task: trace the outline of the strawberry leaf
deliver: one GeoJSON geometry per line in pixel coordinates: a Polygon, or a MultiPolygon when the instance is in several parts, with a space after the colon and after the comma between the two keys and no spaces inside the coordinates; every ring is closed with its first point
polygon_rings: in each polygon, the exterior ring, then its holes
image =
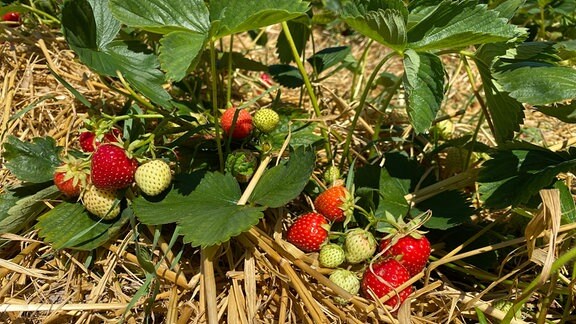
{"type": "Polygon", "coordinates": [[[166,72],[168,78],[177,81],[183,79],[189,70],[194,69],[200,58],[208,37],[210,26],[208,9],[202,0],[188,0],[184,1],[174,0],[153,0],[144,2],[136,0],[110,0],[110,9],[117,19],[132,27],[138,27],[155,33],[166,34],[160,41],[159,58],[162,69],[166,72]]]}
{"type": "Polygon", "coordinates": [[[507,19],[500,17],[498,11],[490,10],[484,5],[479,5],[474,1],[451,1],[445,0],[431,8],[431,12],[425,15],[408,30],[408,47],[418,51],[431,51],[449,48],[460,48],[472,45],[506,41],[522,35],[524,30],[508,23],[507,19]]]}
{"type": "Polygon", "coordinates": [[[128,215],[127,208],[122,214],[122,216],[110,221],[105,221],[90,215],[81,204],[64,202],[58,205],[38,218],[38,222],[35,228],[39,230],[39,236],[43,238],[46,242],[50,242],[53,248],[58,249],[68,248],[89,251],[95,249],[113,238],[128,219],[128,215]],[[65,231],[61,230],[66,227],[65,231]]]}
{"type": "Polygon", "coordinates": [[[576,98],[576,70],[570,67],[554,66],[542,66],[526,66],[501,73],[496,76],[498,81],[509,94],[512,97],[523,103],[527,103],[533,105],[544,105],[571,99],[576,98]]]}
{"type": "Polygon", "coordinates": [[[33,183],[42,183],[52,180],[55,168],[61,163],[59,159],[59,153],[62,147],[56,146],[55,140],[50,137],[39,137],[32,139],[32,142],[24,142],[13,136],[9,136],[3,147],[4,148],[3,157],[6,161],[5,165],[12,174],[22,181],[33,183]]]}
{"type": "Polygon", "coordinates": [[[32,221],[48,207],[43,201],[47,199],[53,199],[60,195],[60,191],[54,185],[46,188],[35,191],[33,194],[29,192],[28,187],[21,187],[9,189],[6,193],[0,195],[0,233],[15,233],[21,230],[24,226],[32,221]]]}
{"type": "Polygon", "coordinates": [[[562,224],[571,224],[576,222],[576,205],[570,189],[564,181],[558,181],[554,184],[554,188],[559,190],[560,196],[561,208],[562,214],[561,218],[562,224]]]}
{"type": "Polygon", "coordinates": [[[532,199],[537,198],[539,190],[553,185],[559,173],[573,171],[576,167],[576,150],[572,148],[568,151],[554,152],[542,147],[523,142],[516,142],[500,146],[491,156],[493,158],[483,163],[478,178],[480,185],[479,191],[487,207],[504,208],[510,206],[516,206],[527,203],[532,199]]]}
{"type": "Polygon", "coordinates": [[[298,17],[305,14],[308,9],[308,3],[300,0],[247,0],[243,1],[229,0],[216,0],[210,2],[210,19],[212,23],[212,37],[219,38],[229,35],[243,32],[275,24],[298,17]]]}
{"type": "Polygon", "coordinates": [[[269,169],[265,172],[253,191],[249,201],[257,204],[273,208],[281,207],[289,202],[300,194],[308,182],[313,171],[315,163],[315,155],[313,151],[304,147],[300,147],[291,153],[288,163],[281,164],[269,169]]]}
{"type": "Polygon", "coordinates": [[[515,132],[520,130],[519,125],[523,122],[524,116],[523,109],[523,105],[507,93],[502,91],[500,86],[495,79],[493,75],[493,65],[499,60],[498,57],[504,55],[509,46],[503,43],[496,44],[487,44],[482,46],[475,57],[475,62],[482,80],[488,109],[492,121],[494,125],[494,135],[498,143],[502,143],[513,138],[515,132]]]}
{"type": "Polygon", "coordinates": [[[430,127],[438,112],[444,96],[444,69],[441,61],[439,57],[433,54],[423,53],[417,53],[412,50],[405,51],[404,66],[404,86],[406,93],[408,114],[416,132],[423,133],[430,127]]]}
{"type": "Polygon", "coordinates": [[[562,104],[547,106],[540,106],[536,107],[539,111],[549,116],[555,117],[562,121],[566,123],[576,123],[576,101],[573,101],[569,104],[562,104]]]}
{"type": "Polygon", "coordinates": [[[415,213],[430,210],[432,214],[431,218],[423,225],[427,228],[445,230],[462,224],[470,221],[470,217],[475,213],[470,201],[463,192],[453,190],[440,193],[417,204],[416,206],[418,210],[414,210],[415,213]]]}
{"type": "Polygon", "coordinates": [[[407,41],[406,25],[407,11],[401,1],[368,1],[367,4],[363,1],[350,1],[343,4],[341,15],[344,21],[354,29],[366,36],[399,52],[405,49],[407,41]]]}
{"type": "MultiPolygon", "coordinates": [[[[293,39],[294,44],[298,53],[303,53],[303,49],[305,48],[311,32],[309,16],[304,16],[297,19],[294,19],[287,22],[288,28],[293,39]]],[[[291,45],[288,41],[284,30],[282,30],[279,35],[276,44],[276,52],[281,63],[288,64],[294,61],[291,45]]]]}
{"type": "Polygon", "coordinates": [[[344,61],[351,52],[350,47],[346,46],[340,46],[334,47],[326,48],[316,53],[307,60],[314,68],[317,74],[319,74],[333,66],[339,63],[344,61]]]}
{"type": "Polygon", "coordinates": [[[189,31],[199,34],[207,34],[210,26],[208,10],[203,0],[149,0],[145,1],[133,0],[109,0],[110,9],[116,18],[127,25],[144,29],[155,33],[166,34],[175,31],[189,31]]]}
{"type": "Polygon", "coordinates": [[[188,196],[183,204],[187,208],[181,211],[181,217],[178,222],[181,227],[185,242],[190,243],[194,246],[206,247],[222,243],[256,225],[263,216],[264,207],[240,206],[236,204],[241,195],[240,186],[234,177],[229,174],[223,174],[216,172],[208,172],[193,192],[188,196]]]}
{"type": "Polygon", "coordinates": [[[193,245],[205,247],[228,241],[232,237],[244,232],[257,223],[263,216],[264,207],[240,206],[236,204],[241,195],[240,187],[235,178],[228,174],[224,175],[217,172],[199,172],[187,175],[179,175],[175,177],[174,187],[161,201],[149,201],[141,197],[134,200],[133,205],[135,214],[142,223],[151,225],[164,224],[176,222],[181,226],[181,232],[184,237],[184,241],[193,245]]]}
{"type": "Polygon", "coordinates": [[[155,197],[146,197],[140,196],[133,200],[132,206],[137,217],[142,223],[149,225],[158,225],[174,223],[186,216],[183,214],[189,206],[188,198],[192,192],[198,185],[205,175],[205,172],[196,172],[189,174],[179,174],[174,177],[174,186],[170,192],[164,197],[157,198],[155,197]]]}
{"type": "Polygon", "coordinates": [[[115,39],[120,29],[120,22],[112,16],[107,1],[85,0],[75,0],[65,2],[62,11],[62,26],[65,38],[69,45],[76,53],[82,62],[100,74],[113,77],[117,77],[117,71],[121,72],[129,83],[137,90],[159,105],[167,107],[171,106],[170,96],[166,90],[162,87],[165,81],[164,75],[158,68],[159,64],[157,59],[143,44],[134,42],[127,42],[115,39]]]}
{"type": "Polygon", "coordinates": [[[305,84],[302,76],[299,70],[295,67],[290,65],[284,64],[275,64],[269,66],[268,71],[272,78],[281,85],[288,88],[296,88],[300,87],[305,84]]]}

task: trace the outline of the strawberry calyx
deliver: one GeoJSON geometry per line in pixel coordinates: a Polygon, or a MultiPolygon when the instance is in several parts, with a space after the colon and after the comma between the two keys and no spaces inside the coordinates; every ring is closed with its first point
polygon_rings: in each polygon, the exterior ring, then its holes
{"type": "Polygon", "coordinates": [[[58,188],[68,196],[77,196],[86,188],[89,181],[90,173],[90,162],[86,160],[76,158],[70,155],[62,158],[62,164],[55,168],[55,183],[58,188]]]}

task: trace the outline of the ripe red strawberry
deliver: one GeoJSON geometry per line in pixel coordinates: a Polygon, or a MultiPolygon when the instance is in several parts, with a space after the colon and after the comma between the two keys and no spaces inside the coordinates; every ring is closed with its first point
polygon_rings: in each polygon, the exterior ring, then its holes
{"type": "Polygon", "coordinates": [[[268,86],[271,86],[273,83],[271,76],[267,73],[264,72],[260,74],[260,78],[263,83],[268,86]]]}
{"type": "Polygon", "coordinates": [[[82,132],[79,137],[79,142],[81,149],[85,152],[94,152],[99,145],[103,143],[118,143],[121,136],[121,130],[114,128],[101,136],[103,138],[99,139],[96,134],[96,133],[89,131],[82,132]]]}
{"type": "Polygon", "coordinates": [[[86,188],[89,172],[88,166],[85,161],[75,159],[71,157],[67,157],[62,165],[56,168],[53,178],[55,184],[60,191],[70,198],[78,197],[83,189],[86,188]]]}
{"type": "Polygon", "coordinates": [[[17,23],[16,24],[20,23],[20,14],[17,12],[7,12],[2,16],[2,20],[13,24],[17,23]]]}
{"type": "Polygon", "coordinates": [[[323,215],[314,212],[310,212],[303,215],[296,220],[287,231],[286,237],[288,241],[305,252],[310,252],[319,251],[322,245],[326,240],[328,236],[327,221],[323,215]]]}
{"type": "Polygon", "coordinates": [[[124,188],[130,185],[134,182],[134,177],[138,164],[137,160],[129,157],[123,148],[115,144],[101,144],[93,154],[91,164],[91,179],[94,186],[100,189],[106,189],[111,190],[124,188]]]}
{"type": "Polygon", "coordinates": [[[337,185],[329,188],[317,196],[314,202],[314,206],[317,212],[325,216],[329,220],[335,222],[341,222],[352,215],[354,206],[353,197],[343,185],[337,185]]]}
{"type": "Polygon", "coordinates": [[[430,243],[424,235],[417,234],[416,237],[409,235],[401,237],[394,243],[390,246],[392,240],[388,239],[382,240],[379,247],[381,251],[387,250],[384,254],[386,256],[390,256],[397,257],[398,261],[407,269],[411,276],[413,276],[421,272],[424,268],[427,262],[431,252],[430,243]]]}
{"type": "Polygon", "coordinates": [[[242,139],[246,137],[251,133],[253,125],[252,124],[252,118],[249,112],[245,109],[239,110],[233,107],[226,109],[221,118],[221,125],[223,130],[226,135],[231,135],[235,139],[242,139]],[[238,111],[236,122],[232,131],[232,127],[232,126],[236,112],[238,111]],[[231,130],[233,134],[230,134],[231,130]]]}
{"type": "MultiPolygon", "coordinates": [[[[373,298],[369,291],[373,291],[376,296],[380,298],[386,295],[395,288],[398,287],[410,279],[410,275],[406,269],[395,259],[387,259],[374,264],[371,267],[367,267],[362,280],[361,287],[363,295],[367,298],[373,298]]],[[[387,305],[397,309],[402,302],[409,296],[413,288],[410,286],[399,292],[387,301],[384,303],[387,305]]]]}

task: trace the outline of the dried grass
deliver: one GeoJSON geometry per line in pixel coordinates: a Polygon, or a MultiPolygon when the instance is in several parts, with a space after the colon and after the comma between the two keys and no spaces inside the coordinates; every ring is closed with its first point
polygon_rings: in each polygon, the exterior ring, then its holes
{"type": "MultiPolygon", "coordinates": [[[[494,300],[512,300],[518,297],[527,283],[536,278],[542,265],[550,267],[551,258],[542,258],[535,264],[527,257],[533,250],[557,251],[574,240],[574,225],[551,228],[553,222],[542,222],[528,236],[481,247],[465,252],[465,248],[493,226],[498,226],[508,214],[479,213],[474,221],[493,220],[491,224],[461,245],[447,251],[441,242],[434,246],[434,259],[425,272],[415,277],[407,285],[415,283],[418,288],[395,317],[382,304],[389,296],[375,303],[348,293],[326,279],[331,270],[319,267],[315,254],[305,254],[282,239],[284,220],[293,216],[290,210],[281,208],[267,211],[267,218],[260,225],[220,246],[202,250],[183,245],[169,246],[173,228],[149,228],[140,234],[139,247],[148,251],[154,263],[160,264],[152,284],[157,293],[143,295],[130,305],[133,297],[147,280],[138,259],[132,231],[127,229],[115,240],[91,253],[71,250],[55,250],[38,239],[37,232],[31,229],[19,235],[1,234],[0,257],[0,323],[117,323],[124,315],[126,323],[141,323],[147,309],[154,323],[467,323],[476,321],[476,310],[480,310],[494,322],[502,320],[506,314],[492,306],[494,300]],[[508,259],[515,270],[503,263],[501,273],[488,273],[465,262],[467,258],[503,248],[515,248],[508,259]],[[450,271],[463,276],[471,275],[488,286],[466,282],[450,271]],[[542,240],[544,233],[553,233],[552,248],[542,240]],[[345,305],[336,304],[332,298],[337,295],[351,301],[345,305]],[[162,235],[158,244],[153,246],[153,237],[158,230],[162,235]]],[[[24,140],[39,136],[51,136],[66,148],[77,146],[73,141],[88,112],[50,73],[49,67],[64,78],[93,103],[121,100],[75,59],[58,33],[40,26],[36,30],[0,29],[0,139],[3,144],[9,134],[24,140]]],[[[330,130],[344,138],[348,130],[355,102],[348,106],[346,99],[350,94],[351,74],[343,73],[336,78],[330,78],[316,86],[325,114],[319,120],[330,121],[330,130]]],[[[471,89],[464,73],[457,66],[449,65],[450,83],[445,114],[454,117],[456,132],[469,133],[479,108],[469,106],[471,89]],[[457,115],[465,109],[466,115],[457,115]]],[[[528,111],[527,125],[537,127],[548,145],[575,140],[562,124],[528,111]]],[[[474,183],[475,169],[422,189],[406,198],[416,201],[450,188],[464,188],[474,183]]],[[[352,151],[359,156],[374,132],[370,123],[382,113],[371,107],[363,113],[359,129],[355,130],[352,151]]],[[[560,284],[555,286],[543,276],[530,305],[535,305],[552,289],[574,297],[574,284],[564,272],[554,277],[560,284]]],[[[350,44],[357,57],[367,44],[362,38],[347,38],[317,30],[316,47],[321,48],[336,44],[350,44]]],[[[238,95],[248,96],[240,91],[248,84],[251,90],[260,91],[248,76],[239,75],[235,82],[238,95]]],[[[2,165],[0,169],[0,190],[17,182],[2,165]]],[[[375,45],[368,53],[366,70],[370,71],[383,49],[375,45]]],[[[253,49],[250,54],[265,61],[273,49],[253,49]]],[[[285,100],[297,103],[300,98],[299,91],[286,91],[285,100]]],[[[406,118],[387,111],[385,117],[402,122],[406,118]]],[[[490,133],[481,129],[481,140],[491,143],[490,133]]],[[[239,39],[237,46],[250,48],[249,39],[239,39]]],[[[556,209],[547,209],[546,217],[558,217],[556,209]]],[[[341,144],[335,135],[333,144],[340,149],[341,144]]],[[[398,69],[398,62],[391,62],[390,69],[398,69]]],[[[394,104],[401,107],[401,97],[394,104]]],[[[511,323],[524,323],[520,318],[511,323]]],[[[271,36],[278,30],[270,29],[271,36]]]]}

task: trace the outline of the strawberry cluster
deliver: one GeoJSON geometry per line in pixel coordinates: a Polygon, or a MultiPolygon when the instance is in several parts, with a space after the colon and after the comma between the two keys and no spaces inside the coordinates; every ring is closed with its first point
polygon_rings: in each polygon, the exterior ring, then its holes
{"type": "Polygon", "coordinates": [[[112,128],[105,131],[86,131],[81,133],[77,139],[84,156],[77,158],[70,154],[62,159],[62,164],[55,171],[53,179],[56,186],[68,199],[76,198],[81,201],[87,211],[93,215],[103,219],[114,219],[120,214],[122,197],[134,195],[125,195],[128,190],[134,193],[134,189],[138,188],[142,193],[151,196],[158,195],[171,185],[171,171],[169,165],[162,160],[156,159],[142,163],[126,148],[122,136],[122,132],[116,128],[112,128]]]}
{"type": "MultiPolygon", "coordinates": [[[[321,266],[335,269],[330,277],[331,281],[354,295],[361,292],[364,297],[372,299],[381,298],[389,294],[393,296],[383,303],[395,309],[411,294],[413,287],[409,286],[400,291],[396,289],[421,272],[425,267],[431,251],[429,240],[416,228],[423,222],[418,219],[405,223],[401,220],[389,220],[391,230],[378,241],[372,232],[368,229],[356,227],[348,229],[340,236],[336,235],[337,242],[331,242],[331,226],[340,222],[346,227],[352,216],[356,207],[353,192],[342,185],[342,181],[338,179],[339,173],[332,167],[327,170],[324,178],[327,183],[332,183],[331,187],[319,194],[314,201],[315,211],[307,213],[297,218],[287,231],[286,240],[305,252],[318,252],[318,260],[321,266]],[[341,268],[347,264],[347,269],[341,268]]],[[[335,298],[338,303],[347,303],[341,298],[335,298]]]]}

